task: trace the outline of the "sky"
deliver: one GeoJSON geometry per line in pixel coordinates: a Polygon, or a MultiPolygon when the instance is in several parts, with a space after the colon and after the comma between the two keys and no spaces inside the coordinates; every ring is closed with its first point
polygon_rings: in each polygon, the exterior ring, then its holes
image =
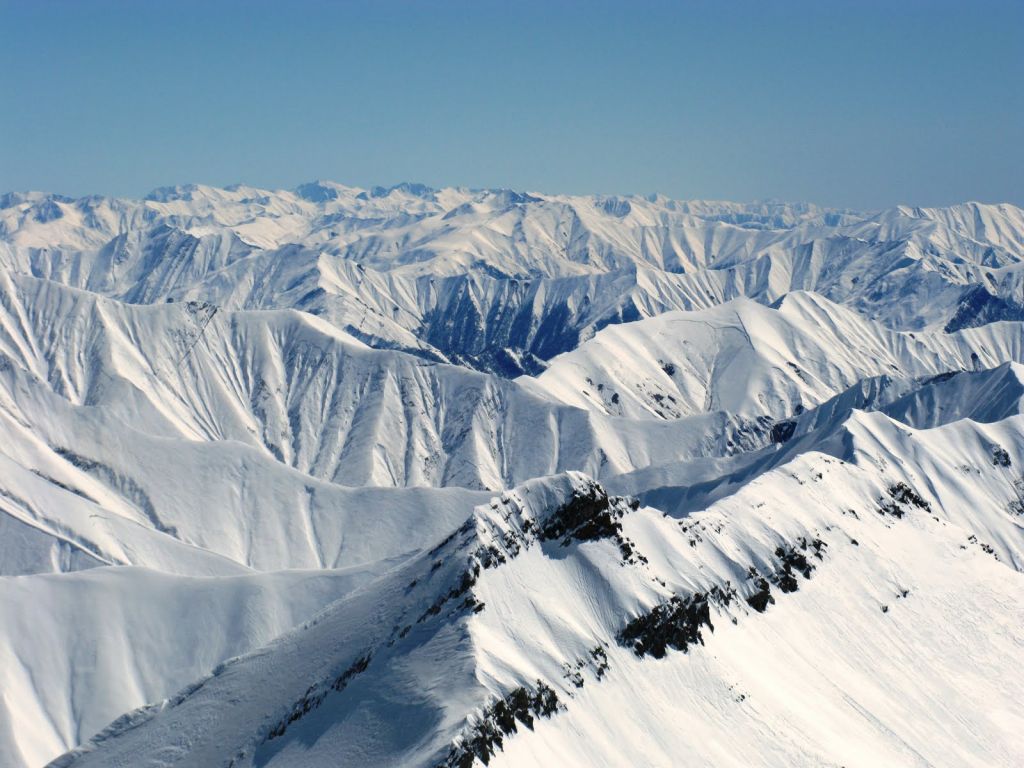
{"type": "Polygon", "coordinates": [[[0,189],[139,197],[157,186],[190,183],[288,188],[318,178],[364,187],[416,180],[433,186],[501,187],[557,193],[662,193],[679,198],[806,201],[866,210],[897,204],[944,205],[969,200],[1024,203],[1024,0],[823,0],[574,1],[567,0],[374,2],[175,0],[0,0],[0,189]]]}

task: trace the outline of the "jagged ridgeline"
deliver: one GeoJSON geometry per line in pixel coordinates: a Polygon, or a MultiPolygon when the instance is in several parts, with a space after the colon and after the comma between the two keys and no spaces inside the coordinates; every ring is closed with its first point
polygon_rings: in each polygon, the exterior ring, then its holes
{"type": "Polygon", "coordinates": [[[682,202],[660,196],[582,197],[518,193],[505,190],[431,189],[417,183],[365,190],[319,181],[290,191],[190,186],[159,189],[143,200],[91,197],[76,199],[37,193],[4,195],[0,200],[0,265],[133,303],[198,300],[229,309],[294,308],[315,314],[373,346],[399,349],[508,376],[539,373],[554,356],[570,350],[603,327],[671,311],[709,307],[743,295],[768,304],[794,290],[816,291],[899,330],[939,327],[951,331],[1001,320],[1022,320],[1024,289],[1017,266],[1024,255],[1024,213],[1015,206],[970,204],[936,209],[903,207],[868,213],[803,205],[682,202]]]}
{"type": "MultiPolygon", "coordinates": [[[[929,461],[918,451],[920,464],[897,475],[813,452],[772,471],[705,511],[677,519],[608,492],[584,475],[572,474],[526,483],[476,508],[471,518],[427,551],[258,652],[230,661],[162,707],[143,710],[114,725],[92,744],[57,761],[56,766],[104,765],[128,755],[154,765],[167,738],[187,738],[190,760],[230,759],[234,766],[307,764],[452,766],[533,764],[547,754],[575,754],[571,764],[620,764],[630,756],[657,761],[685,749],[710,758],[709,745],[740,723],[758,722],[777,687],[796,673],[804,703],[834,706],[833,668],[822,662],[839,654],[848,686],[905,679],[905,658],[886,656],[889,643],[926,644],[940,630],[952,645],[917,662],[932,671],[921,697],[955,690],[970,703],[982,695],[1012,701],[1013,685],[987,676],[984,692],[952,675],[973,642],[979,671],[1002,668],[996,653],[1010,652],[1014,640],[986,635],[973,618],[989,599],[1006,601],[1016,588],[1001,555],[958,526],[938,499],[902,479],[929,461]],[[657,717],[667,697],[700,728],[673,729],[657,717]],[[964,579],[974,596],[948,615],[945,587],[964,579]],[[213,705],[220,714],[214,723],[197,715],[213,705]],[[866,628],[863,634],[847,632],[845,620],[866,628]],[[939,552],[963,553],[937,564],[939,552]],[[634,716],[620,717],[627,700],[634,716]],[[784,652],[785,664],[768,662],[784,652]]],[[[933,711],[916,710],[911,731],[892,719],[881,729],[858,727],[873,754],[899,755],[908,736],[926,755],[952,746],[968,726],[933,711]],[[944,747],[931,743],[949,728],[944,747]]],[[[976,448],[978,483],[988,487],[1004,468],[980,440],[976,448]]],[[[755,728],[739,730],[738,749],[751,752],[764,746],[755,728]]],[[[788,747],[793,757],[835,747],[813,740],[788,747]]],[[[862,708],[840,706],[834,722],[862,723],[862,708]]],[[[1002,509],[988,523],[1009,534],[1017,523],[1002,509]]],[[[783,707],[779,727],[799,728],[793,711],[783,707]]],[[[876,706],[893,706],[903,695],[896,690],[876,706]]],[[[988,747],[992,755],[1013,745],[1005,741],[988,747]]]]}

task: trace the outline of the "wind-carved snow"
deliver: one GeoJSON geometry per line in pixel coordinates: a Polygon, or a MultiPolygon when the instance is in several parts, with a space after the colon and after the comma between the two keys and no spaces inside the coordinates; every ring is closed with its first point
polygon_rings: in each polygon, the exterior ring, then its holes
{"type": "Polygon", "coordinates": [[[701,765],[1020,765],[1024,760],[1019,710],[1024,618],[1023,212],[1009,204],[860,213],[797,205],[670,201],[662,196],[578,197],[404,185],[363,190],[317,181],[289,191],[191,186],[159,189],[142,201],[14,193],[0,197],[0,765],[271,766],[674,765],[685,759],[701,765]]]}

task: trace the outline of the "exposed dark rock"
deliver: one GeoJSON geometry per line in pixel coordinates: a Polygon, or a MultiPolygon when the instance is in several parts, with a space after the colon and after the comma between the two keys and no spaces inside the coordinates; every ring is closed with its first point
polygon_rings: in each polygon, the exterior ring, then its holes
{"type": "Polygon", "coordinates": [[[590,655],[594,666],[596,676],[598,680],[602,679],[604,675],[608,670],[609,666],[606,653],[603,647],[599,645],[590,651],[590,655]]]}
{"type": "Polygon", "coordinates": [[[473,524],[471,520],[467,520],[464,524],[450,534],[433,548],[429,553],[431,556],[435,556],[443,549],[450,544],[458,535],[468,533],[472,528],[473,524]]]}
{"type": "Polygon", "coordinates": [[[641,563],[649,563],[648,558],[637,550],[634,542],[625,536],[617,535],[615,537],[624,563],[636,564],[641,563]]]}
{"type": "Polygon", "coordinates": [[[1024,477],[1015,479],[1012,483],[1012,487],[1016,498],[1009,502],[1007,508],[1010,513],[1017,516],[1024,516],[1024,477]]]}
{"type": "MultiPolygon", "coordinates": [[[[796,592],[799,587],[794,572],[802,574],[805,578],[810,579],[815,566],[808,561],[806,556],[803,552],[792,547],[779,547],[775,550],[775,554],[780,560],[781,570],[774,575],[772,579],[784,593],[796,592]]],[[[820,558],[820,550],[824,543],[817,539],[813,541],[816,546],[816,553],[820,558]]],[[[801,538],[804,550],[808,549],[806,540],[801,538]]]]}
{"type": "Polygon", "coordinates": [[[760,613],[764,612],[769,604],[775,604],[775,599],[771,594],[769,582],[764,578],[756,574],[756,570],[752,575],[754,579],[754,583],[758,590],[745,599],[751,608],[760,613]]]}
{"type": "Polygon", "coordinates": [[[922,382],[922,386],[944,382],[962,373],[962,371],[948,371],[934,376],[927,379],[922,382]]]}
{"type": "Polygon", "coordinates": [[[563,545],[567,545],[573,540],[580,541],[595,540],[615,536],[621,532],[621,525],[618,521],[618,513],[612,506],[608,496],[599,486],[591,485],[586,491],[577,493],[565,504],[550,514],[540,527],[538,538],[542,541],[562,539],[563,545]]]}
{"type": "Polygon", "coordinates": [[[805,537],[799,537],[796,541],[796,545],[780,545],[773,551],[778,561],[777,569],[766,578],[753,567],[748,570],[748,579],[754,583],[756,591],[746,598],[747,604],[756,611],[760,613],[765,611],[769,604],[774,604],[775,600],[771,592],[771,584],[775,585],[784,593],[791,593],[799,590],[798,573],[807,579],[811,578],[816,566],[807,558],[812,557],[822,560],[824,550],[828,545],[819,538],[809,540],[805,537]]]}
{"type": "Polygon", "coordinates": [[[994,466],[1010,467],[1012,463],[1008,452],[1000,446],[994,446],[992,450],[992,461],[994,466]]]}
{"type": "MultiPolygon", "coordinates": [[[[574,541],[590,541],[611,538],[617,545],[625,563],[647,562],[647,558],[637,551],[634,543],[622,535],[622,527],[619,521],[623,513],[623,499],[609,496],[596,484],[583,491],[577,491],[568,502],[551,513],[539,526],[537,538],[541,541],[561,540],[562,546],[568,546],[574,541]]],[[[638,499],[630,499],[627,506],[635,511],[639,506],[638,499]]]]}
{"type": "Polygon", "coordinates": [[[708,595],[697,593],[686,597],[674,596],[667,602],[656,606],[648,612],[630,621],[620,632],[617,639],[624,646],[631,647],[637,656],[653,655],[656,659],[664,657],[668,648],[684,651],[691,645],[704,643],[700,627],[707,626],[712,632],[714,628],[711,622],[708,595]]]}
{"type": "Polygon", "coordinates": [[[582,671],[586,664],[586,660],[577,660],[576,664],[571,664],[567,663],[563,664],[563,677],[576,688],[584,688],[584,679],[582,671]]]}
{"type": "Polygon", "coordinates": [[[522,724],[532,731],[536,717],[550,717],[559,709],[560,705],[556,692],[538,679],[535,690],[530,691],[523,687],[517,688],[503,699],[499,699],[485,709],[476,723],[466,729],[451,747],[448,755],[436,768],[470,768],[477,758],[486,766],[496,752],[503,747],[504,738],[518,732],[518,725],[522,724]]]}
{"type": "Polygon", "coordinates": [[[316,686],[311,686],[303,697],[294,705],[289,714],[270,729],[264,741],[272,740],[281,736],[286,732],[289,726],[320,706],[332,690],[338,692],[344,690],[353,678],[367,669],[372,659],[372,655],[368,652],[359,657],[326,687],[316,686]]]}
{"type": "Polygon", "coordinates": [[[773,443],[784,443],[791,439],[795,431],[797,424],[795,420],[778,421],[771,427],[770,438],[773,443]]]}
{"type": "Polygon", "coordinates": [[[909,505],[925,511],[931,511],[930,503],[923,499],[918,493],[905,483],[901,481],[889,486],[887,492],[892,501],[881,499],[880,503],[879,514],[887,514],[901,519],[909,505]]]}
{"type": "MultiPolygon", "coordinates": [[[[418,624],[433,616],[438,615],[445,604],[466,594],[475,583],[480,571],[480,564],[475,562],[467,570],[462,573],[457,584],[449,589],[447,593],[440,595],[430,607],[416,620],[418,624]]],[[[468,604],[464,602],[464,607],[473,608],[475,604],[468,604]]]]}

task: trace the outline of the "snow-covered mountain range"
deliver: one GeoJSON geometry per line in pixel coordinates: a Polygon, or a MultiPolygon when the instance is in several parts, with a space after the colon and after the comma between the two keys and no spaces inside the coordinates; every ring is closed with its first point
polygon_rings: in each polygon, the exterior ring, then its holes
{"type": "Polygon", "coordinates": [[[289,191],[194,186],[160,189],[140,201],[92,197],[75,200],[36,193],[0,197],[0,266],[133,303],[194,300],[229,309],[298,309],[318,316],[374,346],[396,348],[505,375],[539,372],[553,356],[569,350],[607,324],[653,316],[671,310],[706,308],[743,295],[768,304],[795,290],[814,291],[901,331],[943,326],[953,330],[1001,319],[1024,319],[1024,211],[1011,205],[968,204],[948,209],[897,208],[876,213],[828,210],[806,205],[678,202],[661,197],[568,197],[496,190],[432,189],[414,183],[365,191],[320,181],[289,191]]]}
{"type": "Polygon", "coordinates": [[[1024,259],[1024,211],[1007,204],[860,212],[803,205],[682,202],[659,197],[577,197],[403,185],[365,190],[319,181],[288,191],[193,186],[159,189],[143,200],[9,193],[0,205],[0,766],[331,766],[1024,765],[1024,259]]]}

